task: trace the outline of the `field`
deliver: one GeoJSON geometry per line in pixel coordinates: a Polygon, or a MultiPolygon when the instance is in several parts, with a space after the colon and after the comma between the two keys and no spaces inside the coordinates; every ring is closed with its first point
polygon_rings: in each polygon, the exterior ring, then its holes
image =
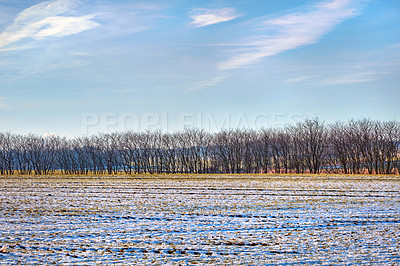
{"type": "Polygon", "coordinates": [[[56,263],[68,265],[84,264],[94,265],[115,263],[128,264],[169,264],[173,265],[200,264],[291,264],[295,263],[318,264],[337,264],[382,263],[391,265],[400,263],[400,177],[356,177],[326,176],[322,177],[227,175],[193,176],[124,177],[112,178],[44,177],[40,178],[4,177],[0,179],[0,244],[3,248],[0,257],[0,264],[43,264],[56,263]]]}

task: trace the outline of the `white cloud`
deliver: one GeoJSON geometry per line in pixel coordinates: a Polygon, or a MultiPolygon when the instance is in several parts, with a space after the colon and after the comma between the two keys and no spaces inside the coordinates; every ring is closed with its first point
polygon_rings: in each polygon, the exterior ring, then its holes
{"type": "Polygon", "coordinates": [[[232,8],[224,8],[220,9],[196,9],[191,12],[194,14],[190,17],[194,20],[189,24],[193,24],[196,27],[202,27],[222,22],[224,22],[232,20],[238,17],[240,15],[235,14],[236,10],[232,8]]]}
{"type": "Polygon", "coordinates": [[[26,9],[19,13],[12,24],[0,33],[0,49],[25,38],[41,38],[53,36],[56,37],[61,37],[78,33],[99,26],[99,24],[91,20],[95,15],[89,15],[77,17],[59,16],[61,14],[73,9],[76,5],[76,1],[70,0],[59,0],[55,1],[46,1],[26,9]]]}
{"type": "Polygon", "coordinates": [[[331,78],[326,79],[318,82],[317,84],[322,85],[329,85],[346,84],[361,83],[368,82],[376,80],[376,76],[382,73],[368,72],[362,72],[364,73],[359,73],[347,75],[339,76],[331,78]]]}
{"type": "Polygon", "coordinates": [[[36,33],[36,37],[41,38],[51,36],[61,37],[74,34],[93,28],[98,24],[89,20],[95,16],[91,15],[86,15],[88,16],[76,17],[65,17],[61,16],[51,17],[45,19],[37,23],[40,28],[40,30],[36,33]]]}
{"type": "Polygon", "coordinates": [[[316,42],[325,34],[335,28],[338,24],[351,17],[357,14],[357,10],[352,4],[351,0],[332,0],[334,1],[324,2],[310,7],[310,11],[292,13],[277,18],[264,21],[262,26],[263,30],[262,35],[250,37],[253,40],[246,44],[254,46],[250,48],[243,48],[239,50],[228,60],[222,63],[217,67],[221,70],[235,69],[240,67],[258,62],[260,59],[278,54],[285,51],[293,49],[316,42]]]}

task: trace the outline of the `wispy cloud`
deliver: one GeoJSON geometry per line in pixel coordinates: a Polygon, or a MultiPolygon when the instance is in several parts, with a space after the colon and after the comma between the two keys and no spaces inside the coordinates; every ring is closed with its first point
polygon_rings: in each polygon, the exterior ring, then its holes
{"type": "Polygon", "coordinates": [[[174,16],[168,16],[168,6],[161,3],[152,3],[148,1],[100,1],[99,4],[90,4],[89,2],[84,4],[90,5],[98,17],[98,19],[101,23],[101,36],[95,35],[99,38],[104,39],[109,39],[122,36],[126,36],[154,29],[159,30],[163,27],[164,31],[169,26],[165,25],[165,20],[170,20],[174,16]]]}
{"type": "Polygon", "coordinates": [[[334,1],[323,2],[309,7],[308,11],[291,13],[280,17],[264,21],[261,26],[263,32],[258,36],[252,36],[248,44],[254,47],[244,47],[239,50],[228,60],[219,64],[218,69],[223,70],[235,69],[240,67],[258,62],[260,59],[271,56],[293,49],[316,42],[324,35],[336,27],[340,23],[349,18],[357,14],[357,9],[354,5],[354,1],[348,0],[332,0],[334,1]]]}
{"type": "Polygon", "coordinates": [[[339,76],[331,78],[326,79],[318,82],[317,84],[322,85],[329,85],[346,84],[361,83],[373,81],[377,79],[377,75],[382,73],[368,72],[361,72],[363,73],[358,73],[347,75],[339,76]]]}
{"type": "Polygon", "coordinates": [[[217,76],[206,80],[200,81],[193,83],[191,87],[190,87],[185,91],[194,91],[202,88],[209,87],[213,86],[221,82],[226,79],[226,76],[217,76]]]}
{"type": "Polygon", "coordinates": [[[300,82],[306,80],[312,79],[318,77],[318,75],[311,75],[307,76],[303,76],[295,78],[285,80],[285,82],[300,82]]]}
{"type": "Polygon", "coordinates": [[[198,8],[200,9],[194,9],[192,12],[191,18],[194,20],[190,23],[196,27],[202,27],[210,25],[228,21],[232,20],[238,17],[240,15],[236,14],[236,10],[232,8],[212,9],[202,9],[198,8]]]}
{"type": "Polygon", "coordinates": [[[2,48],[26,38],[34,38],[38,39],[48,37],[61,37],[78,33],[99,26],[97,22],[91,20],[94,16],[94,14],[82,16],[59,16],[76,7],[76,1],[70,0],[58,0],[56,1],[48,1],[40,3],[24,10],[18,14],[13,23],[13,24],[3,30],[0,34],[0,48],[2,48]]]}

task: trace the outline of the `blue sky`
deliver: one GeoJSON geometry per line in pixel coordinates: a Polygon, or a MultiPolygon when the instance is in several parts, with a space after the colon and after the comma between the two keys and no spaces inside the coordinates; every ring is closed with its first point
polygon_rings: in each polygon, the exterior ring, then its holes
{"type": "Polygon", "coordinates": [[[313,1],[301,0],[279,1],[266,0],[244,1],[189,1],[108,1],[104,0],[10,1],[0,0],[0,130],[21,133],[33,132],[41,134],[51,133],[69,136],[128,129],[138,130],[159,126],[164,130],[179,130],[186,126],[194,125],[212,131],[223,125],[233,127],[261,127],[290,123],[315,115],[326,122],[364,117],[383,120],[397,119],[400,114],[400,31],[400,2],[396,0],[347,0],[313,1]],[[216,123],[213,129],[199,122],[211,118],[216,123]]]}

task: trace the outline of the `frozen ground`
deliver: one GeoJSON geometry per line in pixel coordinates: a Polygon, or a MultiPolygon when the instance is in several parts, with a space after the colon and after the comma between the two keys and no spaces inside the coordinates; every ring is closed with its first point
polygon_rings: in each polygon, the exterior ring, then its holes
{"type": "Polygon", "coordinates": [[[221,176],[211,176],[207,178],[193,176],[156,179],[151,178],[127,179],[88,179],[68,178],[28,179],[0,178],[0,246],[9,246],[0,255],[0,264],[43,264],[56,263],[68,265],[84,264],[94,265],[115,263],[128,264],[169,264],[173,265],[200,264],[292,264],[296,263],[317,264],[352,264],[367,263],[400,264],[400,179],[393,178],[305,177],[272,177],[243,176],[236,178],[221,176]]]}

